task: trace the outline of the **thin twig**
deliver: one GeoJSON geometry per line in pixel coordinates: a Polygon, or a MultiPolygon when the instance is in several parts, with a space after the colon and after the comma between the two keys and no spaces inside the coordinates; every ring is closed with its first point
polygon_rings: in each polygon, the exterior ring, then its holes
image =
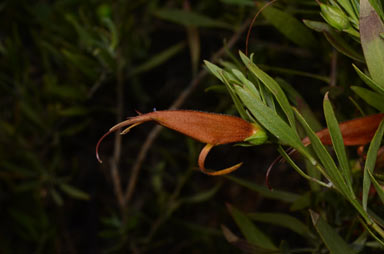
{"type": "Polygon", "coordinates": [[[331,62],[330,77],[330,81],[329,85],[332,87],[336,86],[337,78],[337,71],[338,57],[338,53],[334,48],[332,54],[331,58],[331,62]]]}
{"type": "MultiPolygon", "coordinates": [[[[145,141],[131,170],[131,174],[129,180],[128,186],[127,186],[124,198],[124,204],[126,208],[131,199],[133,195],[136,185],[139,173],[143,162],[147,154],[149,149],[155,140],[158,136],[162,128],[161,126],[155,126],[152,130],[147,137],[145,141]]],[[[201,81],[209,73],[203,68],[195,77],[179,96],[170,107],[170,109],[176,109],[180,107],[195,89],[201,81]]],[[[225,45],[211,57],[210,61],[214,63],[227,51],[225,50],[232,48],[246,30],[250,23],[252,19],[247,19],[239,29],[225,45]]]]}

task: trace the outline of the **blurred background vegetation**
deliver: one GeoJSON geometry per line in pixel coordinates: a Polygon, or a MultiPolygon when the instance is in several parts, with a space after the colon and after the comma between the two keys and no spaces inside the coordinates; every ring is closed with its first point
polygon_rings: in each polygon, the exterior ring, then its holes
{"type": "MultiPolygon", "coordinates": [[[[167,1],[149,0],[145,1],[79,0],[38,1],[6,0],[0,4],[0,115],[0,253],[231,253],[256,252],[244,246],[233,246],[224,237],[219,225],[224,225],[241,236],[232,217],[239,211],[289,213],[309,227],[293,235],[291,230],[271,225],[268,217],[253,216],[260,227],[283,249],[297,248],[310,253],[321,253],[323,244],[312,227],[307,208],[322,208],[334,216],[327,218],[329,223],[354,237],[353,232],[360,227],[347,209],[337,210],[341,206],[349,206],[330,192],[310,189],[306,181],[283,164],[276,168],[270,180],[275,192],[269,191],[264,185],[265,170],[278,154],[273,144],[250,148],[225,146],[214,149],[206,164],[212,168],[220,168],[244,160],[244,166],[229,177],[209,177],[196,170],[198,154],[203,145],[172,131],[162,129],[157,138],[153,138],[141,164],[136,159],[149,133],[154,133],[153,125],[147,124],[134,130],[123,138],[110,136],[102,145],[101,154],[105,162],[99,165],[95,157],[95,145],[100,136],[118,121],[136,114],[173,107],[236,114],[232,101],[219,81],[205,71],[202,65],[202,59],[230,58],[240,50],[245,50],[246,30],[262,2],[246,0],[167,1]],[[131,174],[135,164],[139,169],[137,178],[131,174]],[[132,186],[131,196],[127,197],[127,186],[132,186]],[[123,192],[124,200],[119,199],[119,192],[123,192]],[[134,187],[129,181],[134,177],[134,187]]],[[[349,84],[361,84],[348,58],[337,52],[322,34],[309,30],[307,37],[298,40],[275,28],[272,18],[265,15],[257,19],[249,38],[249,52],[255,53],[254,60],[269,74],[282,77],[295,86],[322,123],[322,101],[325,91],[329,91],[341,120],[350,119],[358,111],[353,104],[360,99],[348,89],[349,84]]],[[[298,19],[322,20],[317,1],[297,0],[280,0],[273,6],[298,19]]],[[[359,44],[349,39],[351,45],[359,44]]]]}

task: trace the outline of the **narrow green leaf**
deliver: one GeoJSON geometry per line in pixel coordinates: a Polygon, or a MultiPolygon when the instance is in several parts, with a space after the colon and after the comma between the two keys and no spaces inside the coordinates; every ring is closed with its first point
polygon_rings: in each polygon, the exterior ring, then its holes
{"type": "Polygon", "coordinates": [[[119,43],[119,32],[116,26],[116,25],[112,19],[108,17],[102,19],[103,23],[107,26],[110,33],[110,41],[109,45],[108,50],[111,54],[111,56],[114,56],[116,51],[116,49],[119,43]]]}
{"type": "Polygon", "coordinates": [[[354,22],[358,22],[358,15],[357,11],[353,6],[351,2],[353,1],[349,0],[338,0],[337,2],[344,8],[350,17],[354,22]]]}
{"type": "Polygon", "coordinates": [[[330,80],[328,76],[320,75],[308,72],[301,71],[293,69],[287,68],[278,67],[265,65],[264,64],[260,64],[259,66],[262,70],[270,72],[271,71],[277,73],[292,75],[306,77],[322,81],[328,84],[329,84],[330,80]]]}
{"type": "Polygon", "coordinates": [[[317,31],[322,32],[328,41],[336,50],[345,55],[355,60],[360,62],[364,62],[364,59],[362,55],[357,51],[338,33],[335,30],[325,23],[322,22],[307,20],[302,21],[309,27],[317,31]]]}
{"type": "Polygon", "coordinates": [[[90,196],[88,194],[81,190],[73,186],[66,184],[63,183],[59,185],[60,189],[67,194],[72,197],[76,199],[87,200],[91,199],[90,198],[90,196]]]}
{"type": "Polygon", "coordinates": [[[192,26],[187,26],[186,28],[188,40],[188,43],[189,49],[193,75],[196,75],[197,72],[200,64],[201,50],[201,46],[200,35],[199,31],[196,27],[192,26]]]}
{"type": "Polygon", "coordinates": [[[276,137],[283,143],[287,144],[293,147],[304,155],[308,155],[307,158],[311,157],[302,143],[296,132],[283,120],[280,117],[277,113],[268,107],[260,101],[253,97],[249,91],[239,86],[235,86],[236,91],[242,101],[261,125],[270,132],[276,137]]]}
{"type": "Polygon", "coordinates": [[[68,67],[73,67],[79,70],[89,78],[93,81],[98,74],[96,71],[95,62],[89,57],[80,52],[76,52],[63,48],[62,50],[61,48],[61,53],[65,56],[67,61],[66,60],[68,67]]]}
{"type": "Polygon", "coordinates": [[[367,157],[365,164],[364,170],[363,185],[362,201],[362,205],[365,211],[367,211],[367,206],[369,190],[371,185],[371,181],[368,172],[373,172],[375,165],[377,157],[377,153],[380,147],[381,142],[383,138],[384,130],[384,121],[382,121],[379,126],[372,140],[368,150],[367,157]]]}
{"type": "Polygon", "coordinates": [[[384,87],[381,87],[378,83],[373,80],[367,75],[363,72],[356,66],[353,63],[352,65],[359,76],[363,81],[365,83],[374,90],[380,93],[384,94],[384,87]]]}
{"type": "Polygon", "coordinates": [[[51,195],[53,200],[54,200],[54,201],[58,206],[62,206],[64,202],[63,201],[62,197],[61,196],[55,189],[51,189],[50,192],[51,195]]]}
{"type": "MultiPolygon", "coordinates": [[[[294,115],[292,109],[284,92],[279,85],[274,79],[264,72],[252,62],[250,58],[249,58],[240,51],[239,53],[241,58],[243,62],[253,75],[254,74],[262,82],[275,97],[283,111],[284,111],[290,124],[293,128],[293,132],[296,132],[294,115]]],[[[297,133],[293,136],[298,137],[297,133]]]]}
{"type": "Polygon", "coordinates": [[[247,250],[244,252],[249,253],[269,253],[273,254],[275,253],[279,253],[281,252],[277,250],[266,249],[259,246],[254,245],[239,237],[224,225],[221,225],[222,232],[226,240],[231,244],[237,248],[243,250],[247,250]]]}
{"type": "Polygon", "coordinates": [[[84,117],[83,120],[77,122],[73,124],[62,130],[61,131],[61,136],[67,136],[71,137],[77,134],[81,131],[82,131],[90,125],[91,125],[91,119],[84,117]]]}
{"type": "MultiPolygon", "coordinates": [[[[304,47],[313,48],[317,45],[317,41],[311,31],[292,15],[285,11],[280,10],[271,6],[270,6],[262,11],[262,14],[268,22],[272,24],[275,28],[287,38],[299,46],[304,47]]],[[[261,8],[261,3],[257,5],[261,8]]]]}
{"type": "Polygon", "coordinates": [[[360,35],[361,43],[369,72],[373,80],[377,82],[384,89],[384,77],[383,73],[384,67],[384,41],[381,36],[384,32],[384,25],[382,21],[378,15],[369,2],[369,0],[360,0],[360,35]]]}
{"type": "Polygon", "coordinates": [[[303,22],[306,26],[318,32],[329,32],[333,30],[332,27],[327,24],[328,23],[318,21],[308,20],[304,19],[303,22]]]}
{"type": "Polygon", "coordinates": [[[245,77],[241,72],[236,69],[232,69],[232,74],[211,63],[205,60],[205,63],[209,71],[210,71],[222,81],[225,85],[234,103],[237,110],[242,118],[255,122],[255,119],[251,117],[249,113],[246,110],[243,104],[238,97],[234,89],[233,84],[241,83],[249,89],[254,97],[260,100],[260,96],[254,84],[245,77]]]}
{"type": "Polygon", "coordinates": [[[300,221],[296,218],[287,214],[279,213],[250,213],[249,212],[248,217],[253,220],[279,226],[290,229],[291,231],[295,232],[300,235],[307,238],[308,237],[313,236],[307,225],[300,221]]]}
{"type": "Polygon", "coordinates": [[[232,99],[238,112],[243,119],[248,119],[248,117],[243,105],[240,101],[233,88],[229,81],[229,79],[232,75],[216,65],[205,60],[204,62],[208,70],[214,75],[223,83],[224,83],[226,88],[232,99]]]}
{"type": "Polygon", "coordinates": [[[365,88],[356,86],[352,86],[351,89],[358,95],[368,104],[382,112],[384,112],[384,95],[382,94],[377,93],[365,88]]]}
{"type": "Polygon", "coordinates": [[[86,91],[85,87],[84,87],[79,84],[74,84],[76,85],[70,84],[59,84],[57,77],[50,74],[46,74],[43,78],[44,86],[44,90],[43,92],[47,93],[49,96],[62,99],[69,100],[83,100],[86,96],[86,91]]]}
{"type": "Polygon", "coordinates": [[[130,72],[129,75],[132,76],[148,71],[160,65],[168,60],[174,56],[182,50],[186,46],[185,42],[181,42],[172,46],[157,54],[152,57],[147,61],[139,65],[130,72]]]}
{"type": "Polygon", "coordinates": [[[242,84],[250,90],[257,98],[261,99],[259,91],[258,91],[253,83],[245,77],[243,73],[236,69],[232,69],[232,73],[241,81],[241,85],[242,84]]]}
{"type": "Polygon", "coordinates": [[[305,100],[300,93],[295,90],[293,86],[283,79],[279,78],[276,78],[276,80],[285,92],[287,96],[294,105],[304,117],[307,121],[311,128],[317,131],[321,130],[322,126],[318,120],[305,100]]]}
{"type": "Polygon", "coordinates": [[[299,112],[296,109],[295,111],[297,118],[301,124],[304,128],[311,142],[311,144],[316,154],[320,160],[322,164],[329,179],[338,190],[348,198],[353,201],[354,195],[349,188],[340,172],[332,158],[325,147],[322,143],[319,138],[315,133],[309,126],[305,120],[299,112]]]}
{"type": "Polygon", "coordinates": [[[83,43],[85,47],[90,48],[95,47],[93,46],[97,45],[97,41],[96,40],[88,30],[84,27],[80,25],[77,19],[77,17],[71,14],[67,14],[66,16],[65,14],[65,18],[68,22],[72,24],[76,31],[79,37],[81,42],[83,43]]]}
{"type": "Polygon", "coordinates": [[[344,38],[337,33],[338,32],[332,31],[330,32],[324,32],[324,35],[328,42],[338,51],[346,56],[350,57],[352,59],[360,62],[364,62],[364,59],[361,54],[352,47],[350,43],[343,39],[344,38]]]}
{"type": "Polygon", "coordinates": [[[177,9],[162,9],[154,12],[155,16],[162,19],[173,22],[177,24],[188,26],[205,27],[223,28],[232,29],[233,27],[232,25],[222,22],[194,12],[190,11],[183,10],[177,9]]]}
{"type": "MultiPolygon", "coordinates": [[[[13,189],[16,192],[28,192],[41,189],[42,183],[41,185],[41,181],[37,180],[29,180],[24,183],[19,183],[19,184],[14,186],[13,189]]],[[[32,175],[32,177],[35,177],[35,175],[32,175]]]]}
{"type": "Polygon", "coordinates": [[[41,219],[35,215],[35,216],[29,213],[29,211],[24,211],[10,207],[7,212],[8,212],[11,217],[14,226],[20,228],[19,233],[22,237],[26,237],[28,239],[36,241],[41,237],[39,230],[38,231],[40,225],[41,219]]]}
{"type": "MultiPolygon", "coordinates": [[[[306,209],[310,207],[312,202],[313,196],[312,198],[311,192],[306,192],[307,193],[302,194],[289,208],[290,211],[298,211],[306,209]]],[[[316,193],[314,192],[312,192],[312,193],[316,193]]]]}
{"type": "Polygon", "coordinates": [[[29,121],[29,122],[34,124],[38,126],[42,129],[45,129],[46,122],[41,118],[43,114],[39,114],[38,110],[39,108],[35,106],[31,106],[31,103],[30,103],[25,100],[23,100],[17,105],[20,107],[21,111],[24,115],[29,121]]]}
{"type": "Polygon", "coordinates": [[[77,116],[83,116],[89,113],[89,109],[85,107],[79,106],[73,106],[71,107],[59,110],[58,113],[59,115],[68,117],[77,116]]]}
{"type": "Polygon", "coordinates": [[[342,172],[346,183],[353,194],[352,187],[352,180],[351,171],[349,165],[349,161],[346,153],[342,135],[341,130],[340,132],[339,124],[334,113],[333,109],[328,97],[328,92],[324,98],[323,105],[325,118],[327,123],[327,125],[331,138],[334,149],[342,172]]]}
{"type": "Polygon", "coordinates": [[[384,187],[378,183],[378,182],[373,175],[371,171],[368,170],[368,174],[370,178],[370,179],[374,186],[382,203],[383,205],[384,203],[384,189],[383,189],[384,187]]]}
{"type": "Polygon", "coordinates": [[[243,104],[242,104],[235,91],[233,87],[228,79],[228,77],[230,74],[226,72],[223,72],[222,74],[222,78],[224,81],[225,86],[233,101],[236,108],[240,115],[243,119],[250,119],[243,104]]]}
{"type": "Polygon", "coordinates": [[[184,203],[198,203],[206,201],[212,198],[217,192],[220,188],[222,184],[218,183],[212,188],[208,190],[200,192],[190,197],[186,197],[181,199],[180,201],[184,203]]]}
{"type": "Polygon", "coordinates": [[[247,215],[242,212],[234,207],[228,204],[227,203],[227,207],[231,215],[235,221],[240,230],[249,243],[259,246],[263,248],[272,250],[276,250],[278,249],[273,243],[268,236],[264,234],[261,230],[256,227],[247,215]]]}
{"type": "Polygon", "coordinates": [[[220,0],[220,2],[227,4],[231,4],[235,5],[242,6],[254,7],[255,3],[251,0],[220,0]]]}
{"type": "Polygon", "coordinates": [[[322,219],[320,215],[311,210],[310,209],[310,213],[312,220],[313,224],[325,244],[330,252],[333,254],[339,254],[346,253],[351,254],[356,253],[340,236],[333,228],[322,219]]]}
{"type": "Polygon", "coordinates": [[[264,86],[260,86],[260,88],[259,89],[262,101],[262,102],[270,108],[273,110],[271,111],[277,112],[275,101],[273,94],[264,86]]]}
{"type": "Polygon", "coordinates": [[[235,177],[231,175],[225,175],[224,177],[240,185],[258,193],[264,197],[265,198],[273,199],[291,203],[296,201],[300,196],[296,194],[284,191],[274,190],[273,191],[268,189],[267,187],[263,186],[257,184],[252,181],[248,181],[240,178],[235,177]]]}
{"type": "Polygon", "coordinates": [[[284,149],[280,146],[279,145],[278,150],[279,152],[282,156],[294,169],[297,172],[303,177],[309,181],[316,183],[324,187],[325,187],[329,188],[330,186],[323,182],[318,179],[321,177],[315,178],[314,178],[306,174],[291,158],[284,149]]]}
{"type": "MultiPolygon", "coordinates": [[[[322,127],[320,123],[302,96],[295,90],[293,86],[288,83],[283,79],[277,78],[276,80],[283,89],[287,95],[290,100],[295,106],[307,121],[310,126],[314,131],[318,131],[322,129],[322,127]]],[[[315,191],[319,191],[321,186],[317,182],[321,177],[321,172],[312,164],[307,160],[305,162],[305,168],[309,177],[312,179],[309,183],[312,190],[315,191]],[[314,179],[316,179],[315,181],[311,181],[314,179]]],[[[295,167],[292,164],[291,166],[295,167]]]]}
{"type": "Polygon", "coordinates": [[[224,70],[216,65],[206,60],[204,60],[204,63],[208,70],[217,78],[222,82],[224,83],[224,79],[223,78],[222,73],[224,70]]]}

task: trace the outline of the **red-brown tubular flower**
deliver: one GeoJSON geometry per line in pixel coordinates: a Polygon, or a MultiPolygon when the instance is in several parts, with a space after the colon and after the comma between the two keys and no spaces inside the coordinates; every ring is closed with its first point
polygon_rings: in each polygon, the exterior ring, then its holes
{"type": "Polygon", "coordinates": [[[266,134],[258,125],[250,123],[238,117],[226,115],[187,110],[169,110],[165,111],[156,111],[136,116],[115,125],[106,133],[100,138],[96,146],[96,157],[101,164],[98,152],[100,144],[107,135],[122,128],[128,127],[120,133],[125,135],[132,128],[145,122],[154,121],[163,126],[181,133],[206,144],[200,153],[198,163],[200,170],[204,173],[211,175],[219,175],[229,173],[239,168],[243,163],[240,163],[228,168],[217,171],[209,171],[205,168],[204,163],[207,155],[213,146],[224,144],[247,141],[251,143],[258,144],[264,143],[267,138],[266,134]]]}
{"type": "MultiPolygon", "coordinates": [[[[380,123],[384,116],[384,113],[380,113],[347,121],[339,124],[340,131],[341,131],[345,147],[346,146],[356,146],[365,145],[371,141],[380,123]]],[[[316,134],[324,145],[332,145],[332,141],[328,129],[324,129],[316,133],[316,134]]],[[[302,140],[304,145],[310,144],[309,138],[307,137],[302,140]]]]}
{"type": "MultiPolygon", "coordinates": [[[[384,117],[384,113],[376,114],[347,121],[340,123],[339,126],[343,138],[344,146],[363,146],[369,143],[372,139],[380,123],[384,117]]],[[[332,142],[329,131],[327,128],[320,131],[316,132],[316,134],[324,145],[332,145],[332,142]]],[[[267,170],[266,175],[266,182],[267,186],[271,189],[269,182],[269,176],[272,169],[276,164],[284,161],[282,156],[278,156],[271,164],[267,170]]],[[[305,137],[301,142],[307,147],[311,142],[309,138],[305,137]]],[[[296,149],[291,149],[289,152],[290,155],[296,153],[296,149]]],[[[383,160],[379,156],[379,161],[383,160]]]]}

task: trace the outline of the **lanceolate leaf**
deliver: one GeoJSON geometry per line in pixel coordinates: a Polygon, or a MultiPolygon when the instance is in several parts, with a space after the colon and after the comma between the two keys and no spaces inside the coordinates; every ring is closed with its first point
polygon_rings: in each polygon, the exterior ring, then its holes
{"type": "Polygon", "coordinates": [[[335,188],[337,189],[348,198],[351,200],[355,197],[349,186],[345,181],[341,173],[337,167],[334,161],[324,146],[319,138],[315,133],[308,125],[302,116],[298,111],[295,111],[297,118],[305,130],[310,140],[314,150],[316,154],[320,160],[322,164],[325,169],[330,181],[334,184],[335,188]]]}
{"type": "Polygon", "coordinates": [[[360,0],[360,37],[363,50],[369,72],[373,80],[377,82],[381,87],[384,87],[384,77],[383,73],[384,67],[384,41],[381,36],[384,32],[384,25],[382,21],[378,15],[369,2],[369,0],[360,0]]]}
{"type": "Polygon", "coordinates": [[[303,20],[304,24],[318,32],[323,32],[325,37],[332,46],[341,53],[355,60],[360,62],[364,62],[364,59],[362,55],[358,52],[350,45],[346,42],[344,38],[331,27],[327,24],[323,22],[307,20],[303,20]]]}
{"type": "Polygon", "coordinates": [[[232,99],[238,112],[243,119],[248,119],[248,117],[243,105],[238,97],[235,92],[234,89],[229,80],[229,78],[232,75],[216,65],[210,62],[205,60],[204,62],[209,71],[217,77],[221,82],[225,84],[226,88],[232,99]]]}
{"type": "Polygon", "coordinates": [[[162,64],[174,56],[182,50],[183,50],[185,46],[185,42],[180,42],[159,53],[151,58],[147,61],[139,65],[130,72],[129,75],[132,76],[148,71],[162,64]]]}
{"type": "Polygon", "coordinates": [[[378,151],[383,137],[384,129],[384,121],[382,121],[373,139],[369,147],[367,155],[367,159],[365,163],[364,172],[363,185],[363,189],[362,204],[364,209],[367,210],[368,193],[371,185],[371,181],[368,172],[373,172],[373,170],[375,166],[377,154],[378,151]]]}
{"type": "Polygon", "coordinates": [[[362,98],[365,102],[379,110],[379,111],[384,112],[384,95],[382,94],[376,93],[368,89],[361,87],[356,86],[352,86],[351,89],[362,98]]]}
{"type": "Polygon", "coordinates": [[[299,92],[296,91],[293,86],[286,81],[280,78],[276,78],[276,80],[283,89],[287,95],[287,96],[294,105],[304,117],[313,130],[318,131],[322,129],[322,127],[320,123],[317,119],[307,103],[299,92]]]}
{"type": "Polygon", "coordinates": [[[290,40],[301,47],[305,47],[312,48],[317,45],[317,42],[311,31],[306,27],[298,20],[287,12],[285,12],[271,6],[269,6],[262,11],[262,15],[266,18],[267,21],[273,25],[276,29],[290,40]]]}
{"type": "Polygon", "coordinates": [[[352,185],[351,180],[352,180],[350,168],[343,141],[342,133],[341,132],[331,104],[328,97],[328,92],[325,96],[323,105],[324,109],[324,112],[327,124],[333,145],[336,155],[338,159],[339,165],[343,173],[346,182],[348,186],[352,189],[352,185]]]}
{"type": "Polygon", "coordinates": [[[59,186],[63,192],[67,193],[70,196],[77,199],[88,200],[90,199],[90,196],[86,193],[81,190],[76,188],[76,187],[66,184],[63,183],[59,185],[59,186]]]}
{"type": "Polygon", "coordinates": [[[157,10],[154,14],[158,17],[181,25],[201,27],[210,27],[227,28],[231,29],[233,27],[232,26],[228,24],[197,13],[190,11],[175,9],[162,9],[161,10],[157,10]]]}
{"type": "Polygon", "coordinates": [[[237,225],[240,229],[242,233],[245,237],[249,243],[259,246],[263,248],[273,250],[277,250],[277,248],[273,243],[268,236],[264,234],[261,230],[256,227],[250,219],[249,217],[239,210],[232,206],[228,204],[227,206],[229,211],[231,214],[237,225]]]}
{"type": "Polygon", "coordinates": [[[300,196],[296,194],[284,191],[275,190],[271,190],[264,186],[256,184],[254,181],[248,181],[241,178],[238,178],[232,175],[225,175],[225,177],[238,184],[253,191],[258,193],[265,198],[273,199],[291,203],[295,202],[296,200],[300,198],[300,196]]]}
{"type": "Polygon", "coordinates": [[[308,158],[311,157],[306,149],[301,142],[299,137],[287,123],[274,111],[268,107],[259,100],[255,99],[248,90],[239,86],[235,86],[236,91],[242,101],[258,121],[261,124],[276,137],[283,143],[290,145],[303,154],[305,154],[308,158]]]}
{"type": "Polygon", "coordinates": [[[384,187],[377,182],[379,181],[377,181],[372,173],[373,172],[368,171],[369,177],[370,175],[370,180],[372,181],[373,185],[375,188],[382,203],[383,205],[384,203],[384,187]]]}
{"type": "Polygon", "coordinates": [[[381,87],[378,83],[373,80],[363,72],[356,66],[353,63],[352,65],[359,76],[364,82],[365,83],[369,86],[374,90],[380,93],[384,94],[384,87],[381,87]]]}
{"type": "Polygon", "coordinates": [[[253,220],[268,223],[279,226],[287,228],[294,232],[303,236],[304,237],[309,237],[313,236],[309,229],[304,223],[292,216],[287,214],[279,213],[251,213],[247,216],[253,220]]]}
{"type": "MultiPolygon", "coordinates": [[[[241,52],[239,52],[241,58],[243,62],[252,74],[254,74],[268,89],[275,97],[277,101],[280,105],[282,109],[285,113],[288,119],[289,123],[292,127],[295,127],[295,121],[293,112],[286,96],[284,92],[277,82],[274,79],[264,72],[256,65],[252,62],[250,58],[249,58],[241,52]]],[[[296,130],[293,131],[296,132],[296,130]]]]}
{"type": "Polygon", "coordinates": [[[358,13],[357,8],[353,8],[355,7],[353,1],[349,0],[338,0],[340,1],[336,1],[344,8],[351,18],[351,19],[353,22],[357,22],[358,17],[358,13]]]}
{"type": "Polygon", "coordinates": [[[340,236],[324,219],[322,219],[320,215],[310,210],[310,214],[312,219],[313,224],[315,227],[320,236],[327,247],[332,254],[340,254],[345,253],[352,254],[356,253],[340,236]]]}

